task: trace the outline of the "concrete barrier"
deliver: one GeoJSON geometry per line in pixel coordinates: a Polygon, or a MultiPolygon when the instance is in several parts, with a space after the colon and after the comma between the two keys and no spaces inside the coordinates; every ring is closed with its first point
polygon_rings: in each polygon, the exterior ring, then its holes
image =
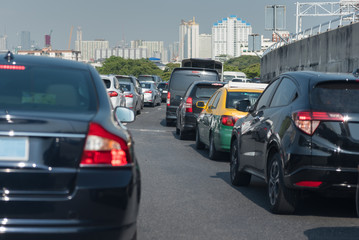
{"type": "Polygon", "coordinates": [[[268,82],[283,72],[307,70],[311,71],[332,72],[352,72],[358,68],[359,68],[359,23],[355,23],[319,34],[281,47],[270,52],[261,58],[261,80],[264,82],[268,82]]]}

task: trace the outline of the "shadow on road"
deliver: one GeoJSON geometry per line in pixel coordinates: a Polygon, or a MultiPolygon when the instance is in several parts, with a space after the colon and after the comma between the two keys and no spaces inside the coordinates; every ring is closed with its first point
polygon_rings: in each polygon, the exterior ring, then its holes
{"type": "Polygon", "coordinates": [[[357,240],[359,237],[359,227],[320,227],[322,228],[317,228],[311,229],[304,231],[305,236],[307,236],[309,240],[336,240],[340,239],[351,240],[357,240]]]}
{"type": "MultiPolygon", "coordinates": [[[[351,197],[326,197],[317,193],[310,193],[306,192],[301,194],[299,204],[296,211],[294,215],[305,216],[314,216],[333,217],[356,218],[355,198],[351,197]]],[[[257,205],[269,211],[269,202],[267,194],[267,187],[266,183],[262,180],[256,177],[252,176],[251,182],[248,187],[236,187],[231,184],[229,171],[227,172],[218,172],[214,178],[220,178],[228,184],[257,205]]],[[[357,237],[359,240],[359,233],[357,237]]]]}

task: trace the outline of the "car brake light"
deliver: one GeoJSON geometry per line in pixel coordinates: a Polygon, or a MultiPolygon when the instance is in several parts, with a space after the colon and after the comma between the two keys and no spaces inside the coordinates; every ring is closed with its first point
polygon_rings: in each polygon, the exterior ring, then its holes
{"type": "Polygon", "coordinates": [[[0,69],[9,70],[25,70],[25,66],[13,65],[0,65],[0,69]]]}
{"type": "Polygon", "coordinates": [[[234,125],[238,119],[238,117],[226,115],[223,115],[221,118],[221,123],[226,126],[234,126],[234,125]]]}
{"type": "Polygon", "coordinates": [[[133,98],[133,94],[128,94],[126,95],[124,96],[126,97],[133,98]]]}
{"type": "Polygon", "coordinates": [[[317,181],[303,181],[295,183],[295,185],[303,187],[312,187],[316,188],[320,186],[323,182],[317,181]]]}
{"type": "Polygon", "coordinates": [[[188,112],[193,112],[192,105],[193,101],[191,97],[188,97],[186,100],[185,107],[185,111],[188,112]]]}
{"type": "Polygon", "coordinates": [[[294,121],[296,126],[305,133],[309,135],[313,135],[320,123],[320,121],[344,121],[344,116],[338,113],[318,112],[305,111],[301,111],[299,112],[293,113],[292,117],[294,121]]]}
{"type": "Polygon", "coordinates": [[[145,91],[145,93],[152,93],[152,90],[147,90],[149,91],[145,91]]]}
{"type": "Polygon", "coordinates": [[[169,105],[170,107],[170,101],[171,95],[169,91],[167,93],[167,103],[166,101],[168,107],[169,105]]]}
{"type": "Polygon", "coordinates": [[[123,166],[128,164],[131,162],[128,147],[126,141],[119,137],[107,131],[100,125],[96,123],[90,123],[85,145],[80,164],[81,167],[88,166],[101,166],[105,165],[112,166],[123,166]]]}
{"type": "Polygon", "coordinates": [[[110,97],[117,97],[118,95],[118,93],[114,91],[109,91],[108,94],[110,97]]]}

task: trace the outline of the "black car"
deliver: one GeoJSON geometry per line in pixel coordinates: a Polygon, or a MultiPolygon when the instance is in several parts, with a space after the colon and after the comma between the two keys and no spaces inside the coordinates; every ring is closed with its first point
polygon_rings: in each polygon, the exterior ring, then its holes
{"type": "Polygon", "coordinates": [[[203,68],[193,68],[183,67],[181,68],[175,68],[172,73],[169,82],[168,92],[167,96],[166,119],[166,125],[171,126],[177,119],[176,111],[186,91],[192,82],[200,80],[215,81],[219,82],[220,80],[219,74],[216,70],[203,68]]]}
{"type": "Polygon", "coordinates": [[[46,57],[13,55],[10,53],[0,56],[0,179],[1,184],[0,217],[1,239],[136,239],[136,222],[140,198],[140,173],[131,136],[120,121],[134,121],[133,111],[122,107],[112,108],[105,86],[96,70],[89,65],[77,62],[46,57]]]}
{"type": "Polygon", "coordinates": [[[194,81],[188,88],[177,110],[176,132],[179,136],[181,140],[185,139],[188,136],[195,136],[196,126],[197,122],[197,118],[203,109],[197,107],[197,102],[200,101],[203,103],[206,103],[216,90],[224,86],[226,84],[222,82],[204,81],[194,81]]]}
{"type": "MultiPolygon", "coordinates": [[[[359,148],[359,80],[351,74],[335,74],[312,72],[289,72],[281,75],[273,81],[262,94],[254,106],[249,108],[249,114],[245,117],[238,120],[234,127],[231,142],[230,178],[233,185],[240,186],[245,186],[250,183],[251,175],[258,176],[267,182],[270,208],[273,213],[293,213],[298,202],[299,192],[307,190],[315,191],[327,195],[343,191],[339,195],[355,190],[358,180],[359,148]]],[[[246,108],[245,100],[238,107],[246,108]]]]}
{"type": "Polygon", "coordinates": [[[161,94],[161,98],[162,102],[166,102],[167,98],[168,88],[168,82],[162,82],[158,84],[158,89],[160,90],[161,94]]]}

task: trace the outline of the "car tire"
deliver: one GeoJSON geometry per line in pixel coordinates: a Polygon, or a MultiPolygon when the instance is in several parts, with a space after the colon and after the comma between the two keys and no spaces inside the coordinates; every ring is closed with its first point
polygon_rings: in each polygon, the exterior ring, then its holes
{"type": "Polygon", "coordinates": [[[287,188],[284,184],[282,166],[280,156],[277,152],[271,158],[269,163],[268,174],[268,194],[271,212],[277,214],[290,214],[294,213],[296,207],[297,199],[298,195],[296,190],[287,188]]]}
{"type": "Polygon", "coordinates": [[[236,138],[233,142],[232,140],[230,156],[230,177],[232,185],[237,186],[247,186],[250,184],[251,178],[251,174],[247,173],[248,172],[239,171],[239,164],[240,166],[238,151],[238,141],[236,138]]]}
{"type": "Polygon", "coordinates": [[[187,138],[187,133],[186,135],[184,131],[179,129],[179,136],[180,140],[186,140],[187,138]]]}
{"type": "Polygon", "coordinates": [[[150,104],[151,107],[155,107],[155,103],[153,102],[151,103],[150,104]]]}
{"type": "Polygon", "coordinates": [[[195,145],[196,149],[204,149],[205,147],[205,146],[200,140],[199,131],[197,127],[196,130],[195,145]]]}
{"type": "Polygon", "coordinates": [[[356,190],[355,202],[356,206],[356,212],[358,218],[359,216],[359,185],[358,183],[356,190]]]}
{"type": "Polygon", "coordinates": [[[167,127],[172,126],[173,126],[173,123],[175,123],[171,120],[167,120],[166,118],[166,126],[169,126],[167,127]]]}
{"type": "Polygon", "coordinates": [[[176,125],[176,135],[179,135],[180,134],[180,130],[176,125]]]}
{"type": "Polygon", "coordinates": [[[209,158],[212,160],[216,160],[218,158],[219,154],[220,153],[216,150],[214,142],[214,137],[212,132],[210,135],[209,151],[209,158]]]}

